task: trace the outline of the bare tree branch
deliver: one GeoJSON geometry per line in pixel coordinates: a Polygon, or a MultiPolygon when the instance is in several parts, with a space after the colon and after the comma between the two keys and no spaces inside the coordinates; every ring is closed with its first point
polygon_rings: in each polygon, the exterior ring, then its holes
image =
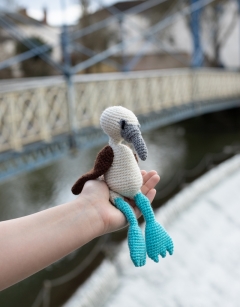
{"type": "Polygon", "coordinates": [[[222,47],[226,42],[230,36],[238,20],[238,11],[236,10],[234,10],[234,13],[232,17],[231,21],[229,25],[222,36],[218,41],[219,48],[220,47],[222,47]]]}

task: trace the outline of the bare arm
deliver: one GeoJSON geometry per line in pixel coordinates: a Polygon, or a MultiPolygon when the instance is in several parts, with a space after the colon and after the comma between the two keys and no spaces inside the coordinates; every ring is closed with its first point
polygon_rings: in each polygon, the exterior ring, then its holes
{"type": "Polygon", "coordinates": [[[0,244],[1,248],[0,253],[0,290],[5,288],[31,275],[61,258],[99,235],[103,233],[103,224],[96,211],[89,206],[81,196],[78,200],[52,208],[24,217],[12,220],[6,221],[0,223],[0,244]]]}
{"type": "MultiPolygon", "coordinates": [[[[109,192],[108,188],[104,182],[96,181],[88,181],[85,185],[83,191],[74,201],[17,219],[6,221],[0,223],[0,291],[8,287],[35,273],[80,247],[96,237],[120,228],[126,226],[126,220],[122,213],[109,202],[109,192]]],[[[156,192],[153,188],[159,182],[159,176],[153,171],[148,173],[143,172],[144,183],[142,189],[143,193],[152,201],[156,192]]],[[[141,215],[137,208],[131,203],[137,216],[141,215]]]]}

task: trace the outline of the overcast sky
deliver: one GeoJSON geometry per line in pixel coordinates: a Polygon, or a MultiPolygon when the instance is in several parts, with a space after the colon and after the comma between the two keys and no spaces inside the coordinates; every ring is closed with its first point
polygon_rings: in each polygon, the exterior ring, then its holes
{"type": "MultiPolygon", "coordinates": [[[[48,14],[48,23],[52,25],[61,25],[63,22],[63,18],[69,24],[75,23],[79,17],[81,13],[79,4],[80,0],[0,0],[1,5],[5,3],[5,7],[8,7],[11,2],[15,4],[19,7],[23,7],[27,8],[27,11],[29,15],[37,19],[42,19],[43,15],[43,8],[46,7],[48,14]],[[63,15],[63,7],[65,7],[65,12],[63,15]]],[[[104,5],[108,5],[115,2],[122,1],[124,0],[91,0],[91,7],[94,11],[99,5],[99,3],[103,3],[104,5]]]]}

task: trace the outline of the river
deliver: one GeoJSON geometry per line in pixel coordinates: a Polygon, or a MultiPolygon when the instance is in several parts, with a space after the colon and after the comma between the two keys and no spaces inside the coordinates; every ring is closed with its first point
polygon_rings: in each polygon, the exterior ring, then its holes
{"type": "MultiPolygon", "coordinates": [[[[182,182],[178,183],[178,189],[188,182],[192,180],[183,176],[185,170],[190,170],[196,167],[206,155],[214,160],[208,162],[206,167],[212,167],[215,162],[219,162],[231,155],[232,151],[240,148],[240,109],[234,109],[193,118],[176,124],[143,133],[149,152],[148,161],[140,163],[141,168],[147,170],[156,169],[162,178],[157,188],[158,196],[154,203],[154,207],[159,207],[166,199],[160,196],[167,188],[170,194],[174,192],[173,178],[180,174],[182,182]],[[173,186],[173,191],[168,188],[173,186]]],[[[74,156],[70,155],[50,165],[38,170],[19,176],[0,184],[0,220],[5,220],[24,216],[68,201],[74,198],[70,190],[72,185],[79,176],[89,170],[92,166],[97,153],[102,147],[98,147],[87,150],[83,150],[74,156]]],[[[31,307],[42,286],[44,279],[53,279],[63,275],[77,266],[87,257],[96,243],[97,239],[77,251],[38,273],[0,293],[0,307],[31,307]]],[[[81,282],[85,280],[89,274],[101,261],[104,256],[102,251],[90,267],[77,277],[60,287],[55,287],[51,293],[51,306],[60,306],[81,282]]],[[[124,231],[107,239],[110,247],[125,235],[124,231]]],[[[197,176],[207,169],[200,165],[197,176]]]]}

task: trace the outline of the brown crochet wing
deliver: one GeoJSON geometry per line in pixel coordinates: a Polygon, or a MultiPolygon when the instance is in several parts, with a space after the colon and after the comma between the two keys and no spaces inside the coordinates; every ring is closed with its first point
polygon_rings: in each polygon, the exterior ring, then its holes
{"type": "Polygon", "coordinates": [[[94,165],[94,168],[87,173],[80,177],[73,186],[71,190],[74,195],[76,195],[80,194],[83,188],[85,183],[89,180],[93,180],[96,179],[102,175],[106,173],[111,166],[113,162],[114,154],[112,149],[110,146],[106,146],[99,152],[94,165]]]}

